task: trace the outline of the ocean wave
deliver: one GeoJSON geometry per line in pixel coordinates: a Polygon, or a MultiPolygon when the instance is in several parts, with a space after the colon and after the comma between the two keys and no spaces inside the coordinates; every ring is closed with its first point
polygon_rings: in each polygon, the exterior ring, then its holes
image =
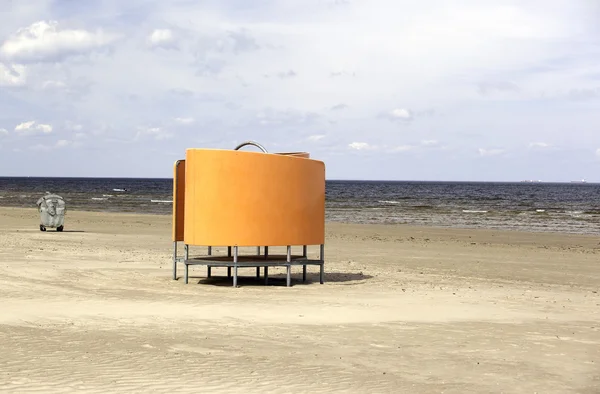
{"type": "Polygon", "coordinates": [[[107,200],[107,198],[101,197],[92,197],[91,200],[99,201],[103,201],[107,200]]]}
{"type": "Polygon", "coordinates": [[[103,194],[103,197],[113,197],[113,195],[107,194],[103,194]]]}
{"type": "Polygon", "coordinates": [[[119,192],[124,192],[128,190],[126,189],[115,188],[111,190],[114,190],[112,191],[119,192]]]}
{"type": "Polygon", "coordinates": [[[488,213],[488,211],[486,210],[462,210],[463,213],[488,213]]]}
{"type": "Polygon", "coordinates": [[[150,200],[151,202],[156,203],[171,203],[174,201],[170,200],[150,200]]]}
{"type": "Polygon", "coordinates": [[[377,202],[380,202],[378,203],[385,204],[390,204],[394,205],[399,204],[401,203],[399,201],[387,200],[382,200],[377,202]]]}
{"type": "Polygon", "coordinates": [[[566,214],[574,218],[580,218],[585,215],[583,211],[565,211],[566,214]]]}

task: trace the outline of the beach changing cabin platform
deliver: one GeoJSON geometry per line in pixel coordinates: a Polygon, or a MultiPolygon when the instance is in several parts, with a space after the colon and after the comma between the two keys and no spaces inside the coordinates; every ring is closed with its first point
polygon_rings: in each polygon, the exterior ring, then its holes
{"type": "Polygon", "coordinates": [[[264,283],[269,283],[268,267],[279,266],[287,268],[286,284],[290,287],[292,266],[302,266],[302,279],[306,281],[307,265],[319,266],[320,283],[323,283],[324,266],[325,210],[325,167],[324,162],[312,159],[307,152],[270,153],[260,144],[248,140],[232,150],[212,149],[187,149],[185,159],[176,161],[174,167],[173,198],[173,279],[177,279],[177,264],[183,262],[185,269],[185,284],[189,281],[189,267],[193,265],[207,266],[207,276],[211,277],[213,267],[227,268],[227,277],[233,276],[233,286],[238,287],[238,270],[242,268],[256,268],[256,276],[260,278],[260,269],[264,268],[264,283]],[[318,258],[308,258],[308,247],[319,247],[318,258]],[[191,252],[191,247],[200,247],[206,252],[197,256],[191,252]],[[184,243],[184,256],[178,256],[178,242],[184,243]],[[247,145],[253,145],[262,151],[239,150],[247,145]],[[276,248],[284,251],[278,254],[273,252],[276,248]],[[215,253],[220,248],[222,253],[215,253]],[[249,249],[250,253],[242,252],[249,249]]]}

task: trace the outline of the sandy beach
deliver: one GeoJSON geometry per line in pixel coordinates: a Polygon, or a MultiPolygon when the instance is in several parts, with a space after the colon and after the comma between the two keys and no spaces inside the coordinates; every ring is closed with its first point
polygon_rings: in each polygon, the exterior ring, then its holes
{"type": "MultiPolygon", "coordinates": [[[[233,288],[223,269],[212,269],[217,278],[206,280],[206,268],[192,266],[190,284],[172,280],[171,217],[158,215],[114,214],[68,211],[63,233],[38,231],[39,215],[35,209],[0,208],[0,392],[142,392],[287,393],[291,392],[416,393],[600,393],[600,237],[400,226],[327,224],[325,284],[318,284],[318,268],[309,268],[308,282],[302,284],[300,268],[293,272],[293,287],[285,288],[284,269],[270,271],[271,285],[265,286],[254,278],[254,269],[241,270],[240,288],[233,288]]],[[[318,246],[308,249],[316,257],[318,246]]]]}

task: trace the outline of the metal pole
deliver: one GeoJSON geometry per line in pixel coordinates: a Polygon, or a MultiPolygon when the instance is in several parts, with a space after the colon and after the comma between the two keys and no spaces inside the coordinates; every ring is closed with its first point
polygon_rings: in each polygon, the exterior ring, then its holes
{"type": "MultiPolygon", "coordinates": [[[[211,276],[211,266],[207,266],[207,277],[210,278],[211,276]]],[[[207,252],[208,256],[211,256],[212,254],[212,246],[208,246],[208,248],[207,252]]]]}
{"type": "MultiPolygon", "coordinates": [[[[305,263],[303,266],[303,282],[307,281],[306,280],[307,269],[307,265],[305,263]]],[[[303,256],[306,260],[307,256],[307,245],[303,245],[303,256]]]]}
{"type": "Polygon", "coordinates": [[[237,283],[238,265],[237,267],[238,259],[238,246],[235,246],[234,249],[234,272],[233,283],[233,287],[237,287],[237,283]]]}
{"type": "Polygon", "coordinates": [[[173,261],[173,280],[177,280],[177,241],[174,242],[173,261]]]}
{"type": "Polygon", "coordinates": [[[188,261],[189,257],[189,245],[185,244],[184,247],[184,256],[185,274],[185,284],[188,284],[188,271],[189,269],[187,261],[188,261]]]}
{"type": "Polygon", "coordinates": [[[321,259],[320,268],[320,284],[323,284],[324,282],[324,244],[321,244],[320,247],[320,261],[321,259]]]}
{"type": "MultiPolygon", "coordinates": [[[[231,257],[232,255],[232,247],[230,246],[228,246],[228,257],[231,257]]],[[[231,267],[227,267],[227,277],[230,278],[231,276],[231,267]]]]}
{"type": "Polygon", "coordinates": [[[287,287],[290,287],[291,285],[291,246],[288,245],[287,248],[287,287]]]}
{"type": "MultiPolygon", "coordinates": [[[[209,279],[212,275],[211,268],[213,268],[209,265],[207,265],[206,268],[206,275],[209,279]]],[[[208,255],[211,256],[212,256],[212,246],[209,246],[208,249],[208,255]]]]}
{"type": "MultiPolygon", "coordinates": [[[[260,267],[257,266],[256,269],[256,277],[259,278],[260,278],[260,267]]],[[[261,247],[259,246],[257,246],[257,256],[258,258],[261,254],[261,247]]]]}
{"type": "MultiPolygon", "coordinates": [[[[268,285],[268,266],[265,266],[264,269],[264,275],[265,285],[268,285]]],[[[264,256],[265,260],[267,260],[269,255],[269,248],[270,247],[266,246],[264,248],[264,256]]]]}

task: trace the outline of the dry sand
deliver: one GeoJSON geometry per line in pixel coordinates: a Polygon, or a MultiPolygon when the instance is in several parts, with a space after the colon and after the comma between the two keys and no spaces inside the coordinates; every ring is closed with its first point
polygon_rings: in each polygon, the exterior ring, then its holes
{"type": "MultiPolygon", "coordinates": [[[[252,278],[255,269],[239,270],[245,277],[235,289],[225,277],[205,281],[205,267],[192,267],[190,284],[172,280],[170,217],[164,216],[68,212],[63,233],[38,231],[39,217],[36,209],[0,209],[0,392],[217,392],[494,393],[600,393],[600,237],[390,226],[327,224],[326,283],[320,286],[316,268],[309,269],[309,281],[303,285],[296,270],[293,287],[286,288],[282,269],[272,273],[273,285],[266,287],[252,278]]],[[[214,275],[225,275],[225,269],[214,269],[214,275]]],[[[317,246],[308,251],[316,256],[317,246]]]]}

